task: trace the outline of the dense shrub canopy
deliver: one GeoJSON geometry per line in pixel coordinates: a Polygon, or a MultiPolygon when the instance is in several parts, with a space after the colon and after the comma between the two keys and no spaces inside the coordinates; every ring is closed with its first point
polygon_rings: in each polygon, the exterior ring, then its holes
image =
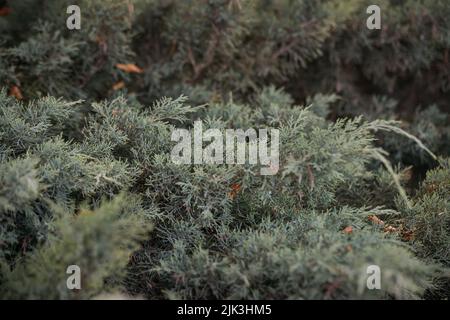
{"type": "Polygon", "coordinates": [[[0,17],[0,143],[0,298],[85,299],[112,292],[149,298],[214,299],[364,299],[449,298],[448,271],[450,264],[450,135],[449,116],[450,86],[448,54],[450,47],[450,4],[445,0],[380,0],[383,16],[382,30],[365,29],[366,9],[370,1],[319,1],[161,0],[49,1],[8,1],[0,17]],[[276,128],[280,130],[280,171],[274,176],[262,176],[257,165],[181,165],[171,162],[171,134],[176,127],[192,130],[194,121],[201,119],[206,128],[276,128]],[[82,10],[82,30],[70,31],[65,26],[67,6],[75,1],[82,10]],[[66,267],[75,263],[83,270],[82,290],[69,291],[66,287],[66,267]],[[382,290],[366,289],[367,265],[382,267],[382,290]]]}

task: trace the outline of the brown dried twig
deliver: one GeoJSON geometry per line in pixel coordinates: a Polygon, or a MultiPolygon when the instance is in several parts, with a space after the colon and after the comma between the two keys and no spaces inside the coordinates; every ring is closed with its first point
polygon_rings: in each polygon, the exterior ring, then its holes
{"type": "Polygon", "coordinates": [[[188,47],[188,59],[193,68],[194,74],[193,78],[190,80],[193,82],[197,80],[201,75],[204,70],[211,65],[214,59],[216,52],[217,47],[220,39],[220,33],[218,29],[213,24],[214,32],[209,41],[207,50],[206,51],[204,60],[200,63],[197,63],[194,56],[191,46],[188,47]]]}

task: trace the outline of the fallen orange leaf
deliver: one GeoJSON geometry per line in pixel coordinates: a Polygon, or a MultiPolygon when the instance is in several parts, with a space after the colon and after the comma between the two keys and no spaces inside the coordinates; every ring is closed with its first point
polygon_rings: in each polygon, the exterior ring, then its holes
{"type": "Polygon", "coordinates": [[[390,233],[397,232],[397,229],[396,228],[391,226],[388,226],[384,228],[384,232],[386,233],[390,233]]]}
{"type": "Polygon", "coordinates": [[[121,70],[128,73],[143,73],[143,70],[134,64],[116,64],[116,67],[121,70]]]}
{"type": "Polygon", "coordinates": [[[10,92],[10,96],[14,96],[16,99],[21,100],[23,99],[23,96],[19,87],[14,85],[14,86],[11,87],[10,92]]]}
{"type": "Polygon", "coordinates": [[[236,184],[238,183],[234,184],[231,187],[232,190],[229,193],[230,198],[233,199],[235,198],[241,187],[240,184],[236,184]]]}
{"type": "Polygon", "coordinates": [[[122,110],[116,109],[115,108],[112,112],[113,117],[114,116],[118,116],[121,112],[122,114],[122,110]]]}
{"type": "Polygon", "coordinates": [[[347,234],[351,234],[353,232],[353,228],[352,226],[348,226],[342,231],[347,234]]]}
{"type": "Polygon", "coordinates": [[[384,221],[383,221],[376,216],[375,215],[372,215],[368,216],[368,219],[372,222],[378,225],[384,225],[384,221]]]}
{"type": "Polygon", "coordinates": [[[8,7],[2,7],[4,8],[0,8],[0,16],[6,16],[10,14],[11,13],[11,9],[8,7]]]}
{"type": "Polygon", "coordinates": [[[103,36],[97,35],[96,36],[95,40],[96,42],[97,43],[101,45],[103,45],[107,42],[106,41],[103,36]]]}
{"type": "Polygon", "coordinates": [[[121,89],[125,87],[125,83],[124,81],[120,81],[116,83],[115,83],[112,87],[114,91],[120,90],[121,89]]]}
{"type": "Polygon", "coordinates": [[[406,231],[402,232],[402,239],[406,241],[410,241],[414,240],[415,234],[414,236],[414,232],[409,230],[410,231],[406,231]]]}

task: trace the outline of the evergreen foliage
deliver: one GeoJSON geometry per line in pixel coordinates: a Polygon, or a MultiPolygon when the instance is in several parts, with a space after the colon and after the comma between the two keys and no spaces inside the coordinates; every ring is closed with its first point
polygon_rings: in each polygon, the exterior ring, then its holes
{"type": "Polygon", "coordinates": [[[75,1],[25,0],[7,2],[11,13],[0,17],[0,144],[0,299],[87,299],[117,292],[154,299],[394,299],[449,298],[450,254],[450,157],[449,93],[450,6],[446,0],[382,0],[383,29],[375,32],[364,28],[368,1],[341,1],[139,0],[75,1]],[[194,120],[202,120],[205,128],[276,128],[280,130],[280,171],[274,176],[260,176],[258,165],[178,165],[170,159],[172,130],[182,127],[192,131],[194,120]],[[74,2],[82,8],[82,30],[70,31],[65,28],[66,7],[74,2]],[[66,267],[75,264],[82,268],[82,290],[66,289],[66,267]],[[375,264],[382,268],[382,290],[368,290],[366,267],[375,264]]]}
{"type": "Polygon", "coordinates": [[[139,242],[145,238],[148,228],[139,213],[144,213],[137,203],[128,204],[129,199],[117,195],[113,202],[103,205],[94,211],[87,209],[80,209],[75,217],[72,212],[55,211],[56,218],[51,223],[47,243],[37,247],[34,251],[16,263],[13,271],[8,271],[7,266],[3,266],[5,279],[1,289],[2,298],[25,299],[82,299],[91,298],[107,290],[111,290],[118,285],[119,276],[123,276],[123,272],[130,256],[139,246],[139,242]],[[83,270],[80,290],[67,290],[66,283],[67,276],[66,270],[69,265],[77,265],[83,270]]]}

